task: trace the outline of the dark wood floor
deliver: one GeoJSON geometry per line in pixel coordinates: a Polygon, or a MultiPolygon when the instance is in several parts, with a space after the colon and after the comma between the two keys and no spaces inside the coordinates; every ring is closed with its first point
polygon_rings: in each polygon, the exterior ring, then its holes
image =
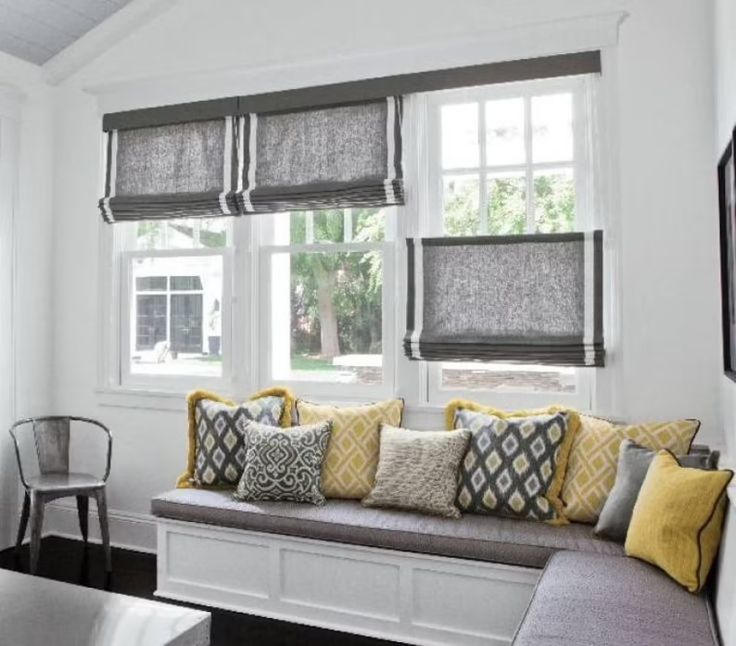
{"type": "MultiPolygon", "coordinates": [[[[52,579],[149,599],[153,599],[156,579],[156,561],[154,555],[113,548],[113,575],[107,580],[104,571],[104,558],[100,546],[90,544],[85,551],[83,542],[56,537],[46,537],[42,543],[39,575],[52,579]]],[[[273,646],[277,645],[322,646],[336,645],[345,646],[395,646],[394,642],[388,642],[294,624],[209,608],[203,608],[212,612],[212,646],[273,646]]],[[[0,551],[0,568],[27,572],[28,554],[24,546],[19,563],[15,558],[12,550],[0,551]]]]}

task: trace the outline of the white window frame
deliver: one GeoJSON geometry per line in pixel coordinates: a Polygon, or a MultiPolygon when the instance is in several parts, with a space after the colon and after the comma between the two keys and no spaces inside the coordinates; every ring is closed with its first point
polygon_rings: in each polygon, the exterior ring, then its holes
{"type": "MultiPolygon", "coordinates": [[[[527,186],[527,231],[535,222],[533,182],[534,172],[572,166],[574,170],[576,197],[576,225],[579,230],[588,230],[597,226],[596,175],[596,148],[592,134],[593,122],[592,88],[587,77],[568,77],[558,79],[540,80],[446,91],[427,95],[427,151],[426,162],[428,205],[427,236],[444,236],[443,207],[443,176],[447,174],[477,174],[480,178],[479,209],[482,235],[486,232],[487,184],[488,168],[485,164],[485,101],[514,98],[522,98],[525,103],[525,138],[526,162],[522,164],[492,167],[492,173],[519,172],[525,174],[527,186]],[[533,163],[532,158],[531,97],[570,92],[573,96],[573,124],[574,152],[572,161],[533,163]],[[479,168],[443,170],[441,166],[441,132],[440,111],[442,106],[478,101],[479,137],[479,168]]],[[[465,398],[492,404],[500,408],[524,408],[548,405],[553,402],[573,406],[582,410],[593,410],[596,373],[595,369],[575,369],[575,393],[537,392],[525,390],[470,390],[442,388],[442,364],[430,363],[427,367],[427,402],[431,405],[443,404],[453,397],[465,398]]]]}
{"type": "MultiPolygon", "coordinates": [[[[197,388],[214,389],[228,393],[232,391],[233,365],[232,306],[234,295],[233,250],[231,246],[232,233],[228,230],[226,247],[216,248],[200,248],[137,250],[131,248],[134,234],[131,226],[125,229],[116,227],[112,235],[114,248],[113,281],[117,282],[115,316],[117,324],[113,332],[117,337],[116,348],[106,379],[108,387],[135,390],[154,390],[162,392],[184,392],[197,388]],[[177,375],[153,375],[137,374],[131,370],[131,357],[133,353],[133,314],[135,310],[133,301],[138,293],[133,284],[133,260],[141,258],[168,258],[172,257],[221,257],[223,280],[221,304],[221,345],[222,367],[220,377],[187,374],[177,375]]],[[[198,244],[199,227],[195,221],[193,244],[198,244]]],[[[170,294],[168,290],[162,294],[170,294]]]]}
{"type": "MultiPolygon", "coordinates": [[[[397,207],[385,207],[385,218],[384,241],[368,242],[352,241],[352,227],[347,227],[349,241],[338,243],[320,243],[310,242],[310,222],[314,222],[307,213],[307,241],[302,244],[270,244],[262,241],[271,239],[271,223],[260,219],[253,225],[258,231],[253,236],[260,241],[258,245],[258,326],[259,334],[256,349],[258,356],[258,383],[264,385],[278,383],[306,396],[338,401],[361,401],[392,397],[396,390],[395,368],[397,343],[393,289],[395,282],[395,229],[397,217],[402,217],[397,207]],[[273,376],[273,337],[272,304],[269,297],[272,293],[272,272],[271,263],[274,255],[307,252],[365,252],[376,250],[382,251],[383,261],[382,316],[382,383],[378,385],[281,379],[273,376]]],[[[289,298],[290,290],[282,297],[289,298]]],[[[350,217],[346,212],[346,220],[350,217]]]]}

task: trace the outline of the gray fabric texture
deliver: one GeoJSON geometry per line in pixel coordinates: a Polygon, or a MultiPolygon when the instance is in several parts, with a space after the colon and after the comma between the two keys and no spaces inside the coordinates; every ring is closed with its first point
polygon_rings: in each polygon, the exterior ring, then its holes
{"type": "Polygon", "coordinates": [[[602,232],[592,233],[592,251],[583,233],[457,238],[437,238],[409,241],[409,307],[405,352],[409,358],[431,360],[505,360],[562,365],[604,365],[602,318],[602,232]],[[592,294],[586,287],[586,279],[593,284],[592,294]],[[586,253],[593,255],[587,264],[586,253]],[[593,316],[585,316],[588,308],[593,316]]]}
{"type": "Polygon", "coordinates": [[[234,501],[229,492],[197,489],[176,489],[153,498],[151,508],[153,515],[177,520],[358,545],[539,568],[543,567],[550,555],[560,550],[578,550],[601,554],[623,555],[623,545],[593,537],[590,526],[578,524],[556,527],[543,523],[491,516],[467,515],[457,520],[404,511],[363,507],[358,501],[329,500],[321,507],[285,502],[246,503],[234,501]]]}
{"type": "MultiPolygon", "coordinates": [[[[623,542],[626,536],[636,501],[650,464],[656,453],[625,438],[620,447],[615,483],[604,505],[595,528],[595,534],[623,542]]],[[[696,453],[677,457],[682,466],[691,468],[712,469],[716,466],[710,453],[696,453]]]]}
{"type": "Polygon", "coordinates": [[[659,570],[636,559],[569,552],[561,552],[551,557],[539,582],[512,644],[519,646],[718,646],[711,608],[705,596],[690,594],[659,570]]]}
{"type": "Polygon", "coordinates": [[[564,413],[518,418],[503,419],[490,415],[462,409],[456,412],[454,427],[469,429],[473,434],[459,473],[460,481],[457,497],[459,507],[464,512],[488,514],[493,513],[532,520],[552,521],[558,518],[557,512],[545,496],[555,476],[560,449],[568,430],[568,415],[564,413]]]}
{"type": "Polygon", "coordinates": [[[315,110],[259,115],[257,124],[256,188],[299,186],[317,184],[354,182],[370,179],[385,180],[387,152],[386,129],[387,105],[384,101],[315,110]]]}
{"type": "Polygon", "coordinates": [[[237,180],[237,151],[234,120],[231,116],[218,119],[152,127],[127,129],[108,133],[105,197],[98,202],[104,219],[109,222],[133,220],[160,219],[238,214],[234,185],[237,180]]]}
{"type": "Polygon", "coordinates": [[[357,207],[379,207],[403,203],[402,141],[401,137],[402,97],[385,97],[378,100],[320,108],[251,114],[244,121],[246,141],[253,139],[251,134],[255,128],[255,150],[246,150],[243,168],[243,193],[237,197],[242,212],[276,212],[357,207]]]}
{"type": "Polygon", "coordinates": [[[460,512],[455,505],[458,467],[466,452],[470,435],[469,430],[445,431],[418,431],[381,425],[379,459],[373,490],[362,500],[364,505],[370,507],[389,507],[415,511],[452,518],[460,518],[460,512]]]}
{"type": "Polygon", "coordinates": [[[250,421],[245,426],[245,440],[246,450],[245,465],[234,498],[243,501],[286,501],[305,502],[321,506],[326,501],[321,490],[321,471],[331,432],[331,422],[282,429],[250,421]]]}
{"type": "Polygon", "coordinates": [[[197,402],[195,409],[196,443],[194,479],[196,484],[206,486],[237,485],[243,473],[246,455],[245,430],[247,422],[252,420],[275,427],[278,426],[283,411],[284,401],[281,397],[269,396],[248,401],[234,407],[211,400],[202,399],[197,402]]]}

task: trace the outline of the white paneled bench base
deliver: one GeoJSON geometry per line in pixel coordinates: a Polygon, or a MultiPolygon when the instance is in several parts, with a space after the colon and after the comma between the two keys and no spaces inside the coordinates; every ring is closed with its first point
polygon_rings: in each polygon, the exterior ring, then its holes
{"type": "Polygon", "coordinates": [[[532,595],[541,570],[314,540],[158,518],[158,583],[156,596],[413,644],[439,644],[501,646],[509,644],[532,595]]]}

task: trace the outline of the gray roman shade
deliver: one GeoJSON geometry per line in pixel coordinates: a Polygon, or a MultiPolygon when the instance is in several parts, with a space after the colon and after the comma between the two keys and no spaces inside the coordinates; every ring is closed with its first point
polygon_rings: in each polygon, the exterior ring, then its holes
{"type": "Polygon", "coordinates": [[[404,341],[405,354],[412,360],[443,361],[495,361],[570,366],[603,366],[605,357],[602,320],[603,296],[603,238],[601,230],[587,233],[545,234],[459,238],[408,239],[407,331],[404,341]]]}
{"type": "Polygon", "coordinates": [[[376,207],[403,204],[403,189],[401,123],[402,102],[400,97],[389,97],[380,100],[314,109],[263,114],[251,113],[240,119],[241,146],[244,152],[237,200],[242,213],[269,213],[300,210],[359,207],[376,207]]]}
{"type": "Polygon", "coordinates": [[[238,210],[235,194],[238,164],[237,152],[236,119],[230,116],[213,119],[159,126],[114,130],[107,132],[105,196],[99,202],[101,213],[107,222],[237,214],[238,210]]]}

